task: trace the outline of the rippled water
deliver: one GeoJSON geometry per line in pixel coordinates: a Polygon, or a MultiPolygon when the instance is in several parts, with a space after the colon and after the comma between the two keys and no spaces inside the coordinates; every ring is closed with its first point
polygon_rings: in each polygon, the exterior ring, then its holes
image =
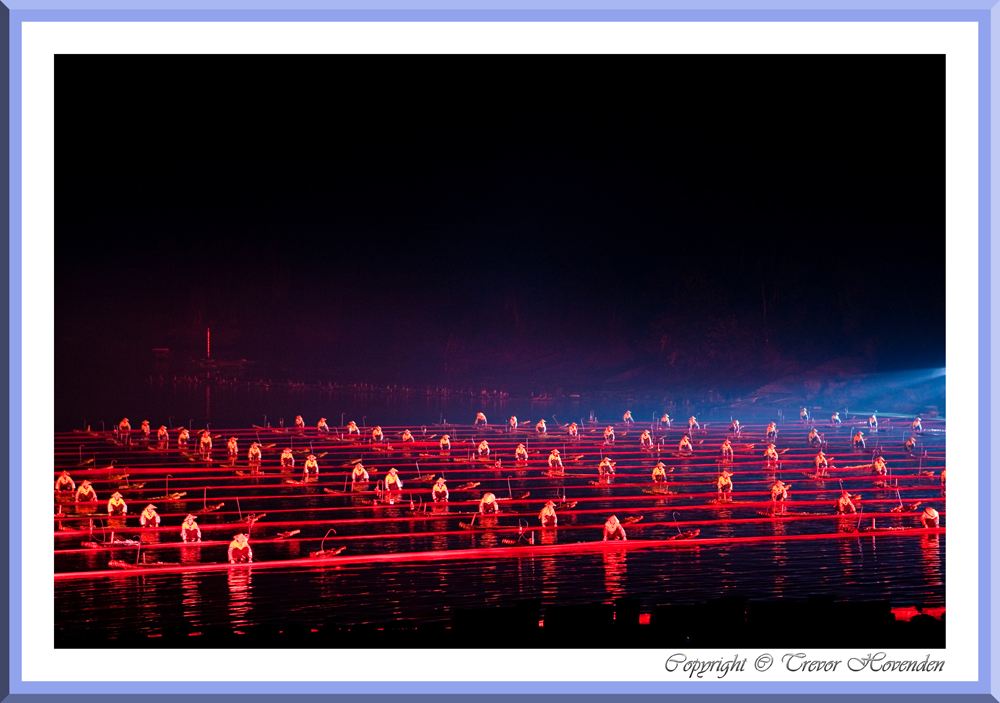
{"type": "Polygon", "coordinates": [[[805,550],[780,542],[709,548],[704,547],[449,561],[432,564],[403,564],[257,571],[247,568],[222,573],[154,574],[56,583],[57,634],[78,635],[97,619],[113,634],[160,632],[179,623],[193,632],[212,626],[242,627],[252,624],[387,624],[398,620],[431,621],[447,619],[454,608],[484,607],[510,603],[512,599],[541,598],[543,606],[591,603],[626,596],[640,599],[646,612],[655,605],[696,603],[724,595],[742,595],[753,599],[804,598],[816,593],[832,594],[839,600],[887,599],[897,604],[943,605],[945,536],[932,535],[917,538],[871,537],[813,542],[805,550]]]}

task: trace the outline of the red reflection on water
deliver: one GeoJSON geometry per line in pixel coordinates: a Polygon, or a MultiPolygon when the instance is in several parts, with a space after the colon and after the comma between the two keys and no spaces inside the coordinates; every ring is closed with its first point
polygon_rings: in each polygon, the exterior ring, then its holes
{"type": "Polygon", "coordinates": [[[230,592],[230,601],[229,610],[231,623],[234,627],[251,624],[246,617],[252,608],[252,582],[250,566],[228,570],[227,579],[230,592]]]}
{"type": "Polygon", "coordinates": [[[201,627],[202,599],[198,586],[198,580],[190,574],[183,574],[181,578],[181,589],[183,594],[181,602],[182,606],[182,616],[188,623],[194,627],[201,627]]]}
{"type": "Polygon", "coordinates": [[[939,534],[930,534],[921,536],[920,541],[920,554],[922,567],[928,584],[934,586],[941,585],[942,581],[942,564],[943,562],[940,543],[939,534]]]}
{"type": "Polygon", "coordinates": [[[603,553],[605,587],[608,593],[615,597],[623,596],[625,593],[624,581],[627,567],[627,551],[614,551],[608,550],[603,553]]]}
{"type": "Polygon", "coordinates": [[[558,537],[558,528],[550,528],[537,529],[534,533],[540,545],[553,545],[557,543],[558,537]]]}

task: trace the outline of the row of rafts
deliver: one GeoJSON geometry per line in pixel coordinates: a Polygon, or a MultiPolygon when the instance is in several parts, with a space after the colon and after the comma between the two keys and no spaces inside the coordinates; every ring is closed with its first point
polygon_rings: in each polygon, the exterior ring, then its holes
{"type": "MultiPolygon", "coordinates": [[[[327,445],[322,446],[330,448],[325,450],[328,452],[335,451],[338,449],[356,453],[368,454],[379,458],[375,461],[381,460],[382,457],[377,456],[380,454],[384,455],[385,459],[391,459],[388,455],[391,450],[387,447],[381,447],[374,445],[357,444],[353,443],[345,446],[342,443],[339,447],[337,442],[332,442],[327,445]],[[377,449],[383,449],[383,452],[378,452],[377,449]]],[[[810,514],[790,514],[787,510],[785,514],[778,518],[783,522],[791,520],[800,519],[804,520],[820,518],[825,516],[810,514]]],[[[474,468],[464,469],[460,469],[453,463],[449,464],[443,464],[438,466],[434,466],[434,470],[437,472],[444,469],[446,465],[449,472],[454,472],[463,471],[472,472],[486,468],[482,466],[477,466],[474,468]]],[[[133,471],[141,471],[144,473],[161,471],[168,471],[172,468],[170,464],[158,463],[156,466],[146,467],[139,469],[133,469],[133,471]]],[[[617,444],[617,446],[600,447],[597,452],[602,455],[607,454],[612,455],[623,449],[627,449],[620,444],[617,444]]],[[[700,453],[687,457],[683,457],[687,462],[710,459],[714,460],[707,451],[703,457],[700,453]]],[[[558,443],[562,438],[557,439],[552,437],[539,437],[537,436],[528,438],[529,443],[533,440],[537,443],[545,443],[550,442],[554,439],[558,443]]],[[[564,498],[561,502],[560,507],[571,510],[576,507],[575,504],[580,501],[569,501],[564,498]],[[574,503],[571,507],[567,507],[570,502],[574,503]]],[[[283,539],[292,538],[296,532],[300,531],[296,529],[287,530],[275,539],[283,539]]],[[[355,538],[385,539],[387,535],[379,534],[363,536],[356,536],[355,538]]],[[[465,427],[464,431],[469,433],[471,437],[474,432],[478,432],[482,431],[482,428],[465,427]]],[[[470,529],[474,527],[474,518],[470,518],[470,523],[466,523],[460,522],[460,527],[467,527],[470,529]]],[[[314,554],[320,557],[329,556],[327,552],[331,551],[322,549],[314,554]]],[[[577,460],[582,459],[589,454],[592,457],[594,453],[593,450],[588,451],[584,450],[583,454],[578,457],[577,460]]],[[[251,525],[260,518],[256,515],[251,515],[249,523],[244,522],[242,523],[251,525]]],[[[495,476],[491,475],[483,476],[483,482],[488,481],[495,481],[495,476]]],[[[509,442],[502,441],[511,435],[504,437],[501,434],[501,442],[497,443],[495,439],[490,439],[497,444],[512,444],[509,442]]],[[[342,462],[342,467],[346,468],[357,460],[353,460],[350,462],[342,462]]],[[[245,436],[247,435],[246,431],[238,431],[229,436],[234,436],[238,434],[245,436]]],[[[580,476],[563,476],[557,478],[583,478],[584,474],[580,476]]],[[[325,490],[327,494],[332,493],[339,493],[334,491],[327,486],[325,490]]],[[[629,516],[637,519],[629,522],[637,522],[642,519],[642,516],[629,516]]],[[[282,523],[283,526],[293,526],[297,524],[294,521],[289,523],[282,523]]],[[[685,532],[678,530],[678,537],[683,539],[685,532]]],[[[693,530],[689,530],[686,534],[690,537],[696,537],[697,535],[692,534],[693,530]]],[[[751,431],[750,428],[744,428],[744,437],[751,431]]],[[[621,512],[633,509],[623,505],[621,512]]],[[[544,480],[554,478],[551,476],[544,477],[539,477],[539,480],[544,480]]],[[[558,490],[559,486],[555,486],[547,485],[542,488],[555,488],[558,490]]],[[[884,502],[891,503],[891,500],[878,499],[878,502],[884,502]]],[[[290,496],[284,495],[279,497],[284,500],[288,500],[290,496]]],[[[618,496],[615,500],[620,500],[627,497],[625,496],[618,496]]],[[[373,504],[378,506],[381,502],[376,499],[373,504]]],[[[897,477],[901,477],[905,480],[912,477],[899,476],[897,472],[897,477]]],[[[910,487],[903,485],[900,490],[905,490],[910,487]]],[[[634,447],[627,447],[632,452],[636,451],[634,447]]],[[[229,432],[223,432],[220,436],[229,435],[229,432]]],[[[457,516],[454,514],[449,514],[449,519],[457,516]]],[[[397,446],[394,448],[397,454],[400,448],[397,446]]],[[[663,495],[670,495],[670,491],[665,491],[663,495]]],[[[62,443],[57,437],[57,446],[62,443]]],[[[704,524],[711,524],[712,521],[704,521],[704,524]]],[[[423,512],[425,511],[411,510],[409,512],[423,512]]],[[[900,506],[896,507],[904,507],[900,498],[900,506]]],[[[260,430],[255,430],[254,435],[258,434],[260,430]]],[[[173,467],[174,470],[182,470],[178,467],[173,467]]],[[[532,469],[539,468],[544,469],[543,467],[530,467],[532,469]]],[[[170,499],[170,495],[168,492],[168,495],[163,497],[170,499]]],[[[733,468],[737,469],[737,464],[733,464],[733,468]]],[[[763,502],[758,505],[767,505],[767,503],[763,502]]],[[[197,488],[197,486],[192,486],[188,489],[197,488]]],[[[520,439],[520,437],[514,437],[510,439],[520,439]]],[[[629,430],[625,429],[626,437],[629,430]]],[[[469,483],[478,483],[475,481],[469,481],[469,483]]],[[[702,475],[708,474],[712,472],[705,472],[702,475]]],[[[654,493],[656,489],[654,489],[649,492],[654,493]]],[[[628,498],[635,498],[635,496],[628,496],[628,498]]],[[[688,524],[697,524],[694,522],[689,522],[688,524]]],[[[432,467],[425,466],[426,470],[432,467]]],[[[589,499],[586,498],[581,498],[585,501],[589,499]]],[[[387,428],[388,432],[393,428],[387,428]]],[[[709,433],[705,431],[705,435],[709,435],[709,433]]],[[[639,498],[644,498],[647,496],[644,495],[639,498]]],[[[377,521],[379,518],[371,518],[377,521]]],[[[647,523],[651,526],[655,523],[647,523]]],[[[870,501],[870,503],[874,503],[877,501],[870,501]]],[[[204,527],[208,528],[211,527],[207,525],[204,527]]],[[[112,466],[105,468],[113,468],[113,464],[112,466]]],[[[189,466],[184,468],[194,468],[189,466]]],[[[95,481],[103,479],[96,479],[95,475],[95,481]]],[[[692,493],[687,495],[697,495],[692,493]]],[[[263,499],[261,495],[258,499],[263,499]]],[[[520,545],[520,540],[516,543],[520,545]]],[[[642,484],[633,484],[637,486],[642,484]]],[[[912,488],[921,488],[920,486],[912,488]]],[[[699,506],[690,506],[694,508],[699,506]]],[[[584,511],[578,511],[582,514],[584,511]]],[[[316,521],[319,522],[327,522],[325,521],[316,521]]],[[[204,480],[203,476],[200,480],[204,480]]],[[[564,486],[562,490],[566,490],[564,486]]],[[[300,496],[304,498],[308,496],[300,496]]],[[[748,503],[744,503],[744,505],[748,505],[748,503]]],[[[120,449],[121,448],[116,446],[116,448],[120,449]]],[[[746,458],[749,462],[749,457],[746,458]]],[[[525,466],[525,469],[530,468],[525,466]]],[[[285,511],[277,511],[280,512],[287,512],[285,511]]],[[[92,468],[90,471],[94,471],[92,468]]],[[[348,509],[352,509],[350,506],[348,509]]],[[[219,527],[224,527],[220,525],[219,527]]]]}

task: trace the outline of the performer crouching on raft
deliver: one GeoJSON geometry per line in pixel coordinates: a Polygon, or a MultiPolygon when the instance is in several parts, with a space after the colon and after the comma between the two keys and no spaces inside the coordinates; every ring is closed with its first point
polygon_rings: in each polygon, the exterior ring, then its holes
{"type": "Polygon", "coordinates": [[[689,434],[693,434],[694,429],[701,429],[699,424],[695,416],[691,416],[689,419],[689,434]]]}
{"type": "Polygon", "coordinates": [[[732,461],[734,454],[732,446],[730,441],[727,437],[724,441],[721,446],[721,451],[723,459],[728,461],[732,461]]]}
{"type": "Polygon", "coordinates": [[[605,445],[613,444],[615,440],[614,428],[610,425],[604,430],[605,445]]]}
{"type": "Polygon", "coordinates": [[[526,462],[528,458],[527,450],[522,442],[515,450],[515,460],[518,462],[526,462]]]}
{"type": "Polygon", "coordinates": [[[544,419],[541,419],[536,425],[536,434],[543,435],[547,433],[547,429],[546,424],[544,419]]]}
{"type": "Polygon", "coordinates": [[[640,436],[640,444],[641,448],[646,449],[652,449],[652,439],[649,430],[644,430],[640,436]]]}
{"type": "Polygon", "coordinates": [[[808,439],[808,443],[810,447],[821,446],[823,442],[822,438],[814,426],[809,434],[808,439]]]}
{"type": "Polygon", "coordinates": [[[119,438],[121,442],[127,445],[130,444],[130,435],[131,427],[128,418],[124,418],[118,425],[119,438]]]}
{"type": "Polygon", "coordinates": [[[414,439],[411,433],[408,429],[405,429],[401,437],[401,441],[405,443],[406,442],[414,442],[414,439]]]}
{"type": "Polygon", "coordinates": [[[478,412],[475,419],[474,426],[488,426],[487,419],[483,412],[478,412]]]}
{"type": "Polygon", "coordinates": [[[141,424],[140,430],[142,435],[142,442],[148,442],[150,435],[150,425],[148,420],[143,420],[141,424]]]}
{"type": "Polygon", "coordinates": [[[360,435],[360,430],[356,424],[353,420],[348,423],[347,428],[349,435],[354,434],[360,435]]]}
{"type": "Polygon", "coordinates": [[[935,528],[939,527],[939,514],[933,507],[927,506],[921,515],[921,522],[924,528],[935,528]]]}
{"type": "Polygon", "coordinates": [[[291,448],[285,448],[282,453],[280,459],[280,463],[281,467],[286,468],[290,468],[294,467],[295,460],[292,452],[291,448]]]}
{"type": "Polygon", "coordinates": [[[238,442],[236,437],[231,437],[228,441],[227,446],[227,450],[229,458],[234,465],[238,454],[238,442]]]}
{"type": "Polygon", "coordinates": [[[182,523],[181,532],[182,541],[189,542],[201,541],[201,531],[194,515],[192,514],[188,514],[182,523]]]}
{"type": "Polygon", "coordinates": [[[865,439],[864,439],[862,431],[859,430],[853,437],[853,445],[854,449],[859,450],[864,450],[866,447],[865,439]]]}
{"type": "Polygon", "coordinates": [[[295,428],[298,430],[304,430],[305,424],[303,419],[301,415],[297,415],[294,421],[295,428]]]}
{"type": "Polygon", "coordinates": [[[169,435],[166,426],[162,426],[158,429],[157,438],[159,447],[163,449],[167,448],[169,440],[169,435]]]}
{"type": "Polygon", "coordinates": [[[731,495],[733,488],[733,484],[731,478],[732,474],[724,469],[717,480],[717,484],[718,498],[719,502],[731,500],[731,495]]]}
{"type": "Polygon", "coordinates": [[[781,502],[781,512],[784,512],[784,501],[788,498],[787,489],[791,487],[791,484],[785,484],[779,480],[773,484],[770,491],[772,502],[772,513],[777,511],[777,503],[781,502]]]}
{"type": "Polygon", "coordinates": [[[380,426],[376,426],[372,431],[372,441],[376,443],[382,442],[384,438],[382,430],[380,426]]]}
{"type": "Polygon", "coordinates": [[[317,425],[317,434],[324,434],[329,433],[329,427],[326,418],[320,418],[320,419],[317,425]]]}
{"type": "Polygon", "coordinates": [[[140,514],[139,518],[141,527],[158,527],[160,523],[160,517],[156,511],[156,506],[150,503],[140,514]]]}
{"type": "Polygon", "coordinates": [[[186,450],[189,440],[190,434],[187,428],[181,428],[180,432],[178,436],[178,449],[182,451],[186,450]]]}
{"type": "Polygon", "coordinates": [[[575,439],[578,438],[578,425],[574,422],[568,426],[568,434],[571,439],[575,439]]]}
{"type": "Polygon", "coordinates": [[[611,461],[609,457],[604,457],[599,465],[599,476],[602,480],[612,478],[615,474],[615,464],[611,461]]]}
{"type": "Polygon", "coordinates": [[[630,410],[627,410],[623,416],[623,421],[626,425],[630,425],[634,423],[634,421],[630,410]]]}
{"type": "Polygon", "coordinates": [[[304,475],[307,480],[311,472],[314,473],[317,480],[319,476],[319,470],[317,457],[313,454],[309,453],[303,466],[304,475]]]}
{"type": "Polygon", "coordinates": [[[738,419],[733,419],[728,431],[736,438],[739,438],[741,433],[741,427],[738,419]]]}
{"type": "Polygon", "coordinates": [[[855,506],[851,500],[850,495],[847,491],[842,491],[842,492],[835,505],[837,514],[856,513],[855,506]]]}
{"type": "Polygon", "coordinates": [[[247,535],[241,533],[234,536],[233,540],[230,544],[228,550],[228,559],[230,564],[243,563],[251,563],[253,560],[252,550],[248,542],[247,535]]]}
{"type": "Polygon", "coordinates": [[[252,467],[259,467],[261,460],[261,448],[259,442],[254,442],[249,449],[248,454],[248,461],[252,467]]]}
{"type": "Polygon", "coordinates": [[[511,416],[508,422],[508,431],[512,432],[516,431],[518,426],[518,421],[516,416],[511,416]]]}
{"type": "Polygon", "coordinates": [[[800,411],[800,421],[804,423],[808,422],[809,418],[809,413],[807,407],[802,407],[800,411]]]}
{"type": "Polygon", "coordinates": [[[199,444],[199,449],[202,456],[206,458],[210,456],[212,448],[212,439],[210,433],[206,430],[201,433],[199,444]]]}
{"type": "Polygon", "coordinates": [[[615,515],[611,515],[603,526],[603,541],[616,541],[614,540],[628,541],[624,530],[621,524],[618,520],[615,515]]]}
{"type": "Polygon", "coordinates": [[[558,449],[553,449],[548,458],[548,464],[549,468],[557,468],[561,469],[564,468],[560,454],[558,449]]]}
{"type": "Polygon", "coordinates": [[[121,516],[126,515],[128,510],[127,505],[122,496],[119,492],[114,492],[109,500],[107,508],[109,516],[121,516]]]}
{"type": "Polygon", "coordinates": [[[652,481],[655,483],[662,483],[666,482],[666,473],[665,466],[662,462],[658,462],[658,464],[653,468],[652,475],[652,481]]]}
{"type": "Polygon", "coordinates": [[[400,494],[402,486],[402,481],[399,477],[396,469],[391,467],[385,479],[385,489],[389,496],[389,500],[390,504],[394,503],[395,499],[400,494]]]}
{"type": "Polygon", "coordinates": [[[914,452],[916,446],[916,442],[915,438],[911,435],[904,443],[904,448],[907,452],[912,453],[914,452]]]}
{"type": "Polygon", "coordinates": [[[686,434],[681,439],[678,446],[678,451],[683,453],[687,452],[688,453],[693,452],[693,447],[689,438],[686,434]]]}
{"type": "Polygon", "coordinates": [[[75,500],[77,502],[96,502],[98,499],[96,494],[89,480],[83,480],[76,491],[75,500]]]}
{"type": "Polygon", "coordinates": [[[911,432],[918,432],[922,431],[921,419],[918,415],[913,421],[911,425],[911,432]]]}
{"type": "Polygon", "coordinates": [[[775,447],[773,444],[769,444],[765,450],[764,455],[767,464],[776,464],[779,460],[779,456],[775,447]]]}
{"type": "Polygon", "coordinates": [[[478,446],[477,450],[478,452],[478,456],[486,458],[490,456],[490,448],[487,441],[483,440],[478,446]]]}
{"type": "Polygon", "coordinates": [[[439,477],[432,489],[432,498],[434,502],[448,502],[449,494],[446,484],[446,479],[443,477],[439,477]]]}
{"type": "Polygon", "coordinates": [[[479,514],[496,514],[500,512],[498,503],[494,494],[488,491],[482,498],[479,505],[479,514]]]}
{"type": "Polygon", "coordinates": [[[873,413],[868,419],[868,425],[870,429],[877,430],[878,426],[877,416],[873,413]]]}
{"type": "Polygon", "coordinates": [[[832,424],[838,425],[842,424],[839,415],[839,410],[838,412],[834,412],[830,419],[832,424]]]}
{"type": "Polygon", "coordinates": [[[54,483],[54,491],[75,491],[76,488],[75,483],[68,472],[64,470],[54,483]]]}
{"type": "Polygon", "coordinates": [[[671,424],[672,420],[668,414],[664,413],[660,420],[661,424],[666,424],[668,429],[671,429],[671,424]]]}
{"type": "Polygon", "coordinates": [[[450,450],[450,435],[446,434],[442,436],[439,442],[439,446],[442,451],[446,450],[450,450]]]}
{"type": "Polygon", "coordinates": [[[820,451],[814,458],[814,462],[815,472],[817,476],[823,476],[827,474],[827,470],[829,465],[828,460],[824,452],[820,451]]]}
{"type": "Polygon", "coordinates": [[[872,475],[886,475],[887,471],[885,459],[880,455],[875,457],[872,466],[872,475]]]}
{"type": "Polygon", "coordinates": [[[776,423],[772,422],[766,427],[765,437],[765,441],[772,442],[776,441],[777,432],[776,423]]]}
{"type": "Polygon", "coordinates": [[[552,501],[548,501],[539,513],[540,522],[542,527],[553,527],[557,526],[557,516],[555,510],[555,503],[552,501]]]}
{"type": "Polygon", "coordinates": [[[365,483],[369,482],[369,475],[364,466],[360,463],[354,467],[351,475],[352,479],[352,483],[365,483]]]}

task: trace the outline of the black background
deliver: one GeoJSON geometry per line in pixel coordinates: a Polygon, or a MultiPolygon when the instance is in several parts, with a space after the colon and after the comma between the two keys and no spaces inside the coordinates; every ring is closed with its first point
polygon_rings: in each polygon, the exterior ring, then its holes
{"type": "Polygon", "coordinates": [[[205,327],[212,326],[212,357],[245,358],[293,378],[391,383],[560,383],[596,386],[631,368],[647,381],[760,383],[790,370],[846,357],[861,358],[871,371],[944,366],[944,58],[940,56],[57,56],[56,65],[56,381],[97,383],[107,374],[149,375],[152,347],[170,347],[175,358],[204,356],[205,327]]]}

